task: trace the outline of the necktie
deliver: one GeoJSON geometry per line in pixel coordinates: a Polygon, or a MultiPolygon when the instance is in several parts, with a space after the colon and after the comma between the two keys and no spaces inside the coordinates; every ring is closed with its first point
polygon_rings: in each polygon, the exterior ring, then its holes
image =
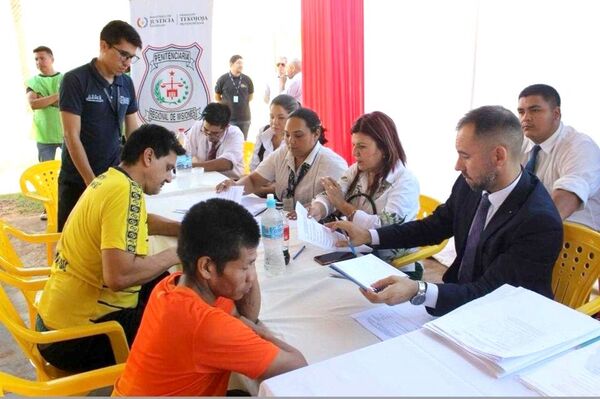
{"type": "Polygon", "coordinates": [[[215,143],[211,143],[211,147],[208,154],[207,160],[215,160],[216,158],[217,148],[218,150],[219,145],[215,143]]]}
{"type": "Polygon", "coordinates": [[[538,154],[541,149],[540,145],[536,145],[532,148],[531,152],[530,157],[524,169],[528,171],[534,175],[536,164],[538,154]]]}
{"type": "Polygon", "coordinates": [[[459,283],[465,283],[472,282],[474,267],[474,263],[477,246],[479,242],[482,231],[483,232],[489,208],[491,204],[487,193],[484,193],[481,199],[471,226],[461,264],[459,271],[459,283]]]}
{"type": "Polygon", "coordinates": [[[290,173],[288,179],[288,186],[286,196],[288,198],[294,197],[295,191],[296,188],[302,179],[306,174],[310,168],[310,164],[306,163],[302,164],[297,180],[294,170],[290,170],[290,173]]]}

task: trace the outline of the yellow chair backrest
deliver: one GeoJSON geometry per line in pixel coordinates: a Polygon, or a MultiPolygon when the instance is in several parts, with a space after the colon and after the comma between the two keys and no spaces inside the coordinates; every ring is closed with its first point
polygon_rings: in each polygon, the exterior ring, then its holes
{"type": "Polygon", "coordinates": [[[100,334],[107,334],[117,363],[124,363],[129,353],[129,349],[122,326],[115,321],[104,322],[100,323],[42,332],[35,331],[33,323],[29,328],[19,314],[9,296],[4,289],[4,285],[9,285],[19,289],[25,298],[29,308],[30,323],[37,315],[35,299],[40,291],[44,288],[47,278],[25,278],[14,276],[0,270],[0,321],[6,328],[35,368],[39,382],[64,376],[70,374],[54,367],[45,361],[37,348],[37,344],[45,344],[100,334]]]}
{"type": "Polygon", "coordinates": [[[564,229],[563,246],[558,258],[554,266],[552,276],[552,289],[556,301],[572,308],[578,308],[589,301],[593,285],[597,282],[600,275],[600,233],[579,224],[568,222],[563,222],[564,229]]]}
{"type": "Polygon", "coordinates": [[[60,237],[60,233],[26,233],[8,224],[0,219],[0,267],[8,272],[22,276],[45,275],[49,275],[49,270],[48,266],[52,265],[54,247],[60,237]],[[47,248],[47,260],[46,267],[31,267],[25,268],[22,261],[11,242],[10,237],[13,237],[25,242],[33,244],[46,244],[47,248]]]}
{"type": "MultiPolygon", "coordinates": [[[[396,267],[401,267],[432,256],[441,251],[447,244],[448,240],[447,239],[440,243],[440,244],[422,247],[417,251],[393,260],[392,265],[396,267]]],[[[418,220],[426,217],[433,213],[440,204],[440,202],[433,198],[425,195],[420,195],[419,199],[420,207],[417,216],[418,220]]]]}
{"type": "Polygon", "coordinates": [[[419,210],[417,214],[417,219],[422,219],[432,214],[435,209],[440,205],[439,201],[431,197],[424,195],[420,195],[419,200],[420,206],[419,210]]]}
{"type": "Polygon", "coordinates": [[[244,142],[243,151],[244,173],[249,175],[250,171],[250,163],[251,163],[254,150],[255,142],[246,141],[244,142]]]}
{"type": "Polygon", "coordinates": [[[39,163],[28,168],[22,173],[20,180],[21,191],[26,197],[41,201],[46,209],[47,217],[47,232],[57,232],[58,194],[58,177],[61,165],[61,160],[53,160],[39,163]]]}

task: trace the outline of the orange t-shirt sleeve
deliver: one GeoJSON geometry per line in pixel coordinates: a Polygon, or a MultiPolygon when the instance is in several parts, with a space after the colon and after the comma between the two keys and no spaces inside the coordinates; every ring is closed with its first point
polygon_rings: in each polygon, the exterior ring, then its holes
{"type": "Polygon", "coordinates": [[[216,310],[207,315],[204,323],[195,332],[194,346],[198,346],[198,351],[193,349],[195,364],[226,370],[231,370],[255,379],[264,373],[268,367],[274,360],[280,349],[272,343],[260,337],[240,320],[222,311],[216,310]]]}

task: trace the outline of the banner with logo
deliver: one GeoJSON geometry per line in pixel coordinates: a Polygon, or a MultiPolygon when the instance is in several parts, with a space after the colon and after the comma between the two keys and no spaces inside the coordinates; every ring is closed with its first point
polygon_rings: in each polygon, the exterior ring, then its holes
{"type": "Polygon", "coordinates": [[[211,64],[211,40],[213,0],[192,1],[186,0],[130,0],[132,23],[140,34],[143,44],[140,60],[132,66],[132,77],[136,88],[139,105],[138,115],[143,123],[156,123],[180,134],[190,128],[196,120],[200,119],[201,112],[210,100],[211,64]]]}

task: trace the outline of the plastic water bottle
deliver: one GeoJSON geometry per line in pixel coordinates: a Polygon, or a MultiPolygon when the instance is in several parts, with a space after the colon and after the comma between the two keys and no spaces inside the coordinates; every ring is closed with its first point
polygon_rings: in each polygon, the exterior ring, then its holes
{"type": "Polygon", "coordinates": [[[190,155],[186,154],[177,156],[176,162],[175,175],[177,186],[182,189],[186,189],[191,187],[191,179],[192,163],[192,159],[190,155]]]}
{"type": "Polygon", "coordinates": [[[289,240],[290,236],[289,229],[289,224],[287,216],[287,212],[284,209],[283,203],[277,201],[276,206],[277,210],[281,213],[283,222],[283,240],[282,244],[285,263],[285,265],[288,265],[290,260],[289,245],[289,240]]]}
{"type": "Polygon", "coordinates": [[[268,194],[266,203],[267,209],[261,217],[261,233],[265,256],[264,261],[265,269],[268,275],[275,276],[283,273],[285,269],[285,262],[283,252],[283,232],[284,228],[282,214],[276,208],[276,203],[273,194],[268,194]]]}

